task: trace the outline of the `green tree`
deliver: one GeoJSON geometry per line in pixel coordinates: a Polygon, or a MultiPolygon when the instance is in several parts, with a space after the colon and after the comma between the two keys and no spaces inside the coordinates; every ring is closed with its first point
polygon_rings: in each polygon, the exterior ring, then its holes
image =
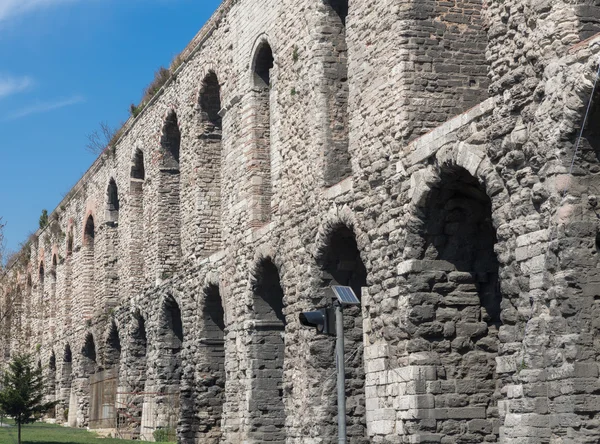
{"type": "Polygon", "coordinates": [[[39,227],[40,229],[44,229],[48,224],[48,213],[46,209],[43,209],[39,219],[39,227]]]}
{"type": "Polygon", "coordinates": [[[29,355],[18,355],[13,358],[2,380],[2,387],[0,390],[0,409],[13,418],[17,424],[18,428],[18,444],[21,444],[21,426],[24,424],[32,423],[44,413],[55,406],[57,402],[43,403],[44,391],[44,385],[41,367],[35,367],[33,366],[29,355]]]}

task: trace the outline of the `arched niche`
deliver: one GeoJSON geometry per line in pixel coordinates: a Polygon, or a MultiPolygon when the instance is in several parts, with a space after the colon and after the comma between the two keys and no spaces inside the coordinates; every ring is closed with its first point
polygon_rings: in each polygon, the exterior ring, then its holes
{"type": "Polygon", "coordinates": [[[112,224],[118,223],[119,217],[120,204],[119,197],[118,188],[115,179],[111,178],[108,185],[107,189],[106,202],[106,219],[107,223],[112,224]]]}
{"type": "Polygon", "coordinates": [[[275,442],[284,442],[286,438],[286,431],[285,427],[286,417],[284,401],[284,386],[285,334],[286,319],[284,313],[284,293],[281,285],[279,271],[274,263],[269,259],[262,259],[254,271],[253,296],[253,311],[255,319],[255,329],[252,334],[251,352],[254,364],[251,370],[254,382],[250,396],[250,421],[252,429],[251,436],[258,440],[267,432],[275,442]]]}

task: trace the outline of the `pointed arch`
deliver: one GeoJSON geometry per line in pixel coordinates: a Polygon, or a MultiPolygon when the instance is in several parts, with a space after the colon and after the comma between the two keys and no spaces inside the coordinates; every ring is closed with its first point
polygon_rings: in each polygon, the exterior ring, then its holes
{"type": "Polygon", "coordinates": [[[271,85],[271,71],[274,66],[274,61],[273,52],[267,40],[266,39],[261,42],[256,50],[253,60],[253,79],[255,87],[264,88],[269,88],[271,85]]]}
{"type": "Polygon", "coordinates": [[[166,337],[169,338],[169,343],[177,352],[181,350],[184,338],[184,334],[181,310],[179,305],[175,299],[171,296],[168,296],[165,300],[163,306],[163,319],[166,337]]]}
{"type": "Polygon", "coordinates": [[[44,261],[42,260],[39,265],[38,272],[38,277],[42,288],[45,281],[45,270],[44,261]]]}
{"type": "Polygon", "coordinates": [[[129,343],[128,350],[130,355],[133,359],[128,361],[125,377],[129,388],[133,395],[130,399],[131,404],[139,416],[125,415],[126,427],[132,430],[134,439],[141,439],[143,430],[146,430],[144,421],[148,419],[149,414],[143,414],[148,407],[149,401],[145,401],[145,396],[148,373],[147,355],[148,351],[148,340],[145,317],[139,310],[135,310],[131,317],[128,339],[129,343]]]}
{"type": "Polygon", "coordinates": [[[329,187],[352,175],[349,148],[349,125],[348,102],[349,95],[348,78],[348,62],[346,35],[346,21],[348,14],[348,0],[324,0],[325,13],[323,17],[322,36],[321,43],[324,47],[322,53],[322,67],[324,79],[322,89],[324,94],[323,99],[326,104],[326,122],[322,122],[325,130],[324,175],[324,185],[329,187]]]}
{"type": "Polygon", "coordinates": [[[198,226],[198,230],[192,243],[200,243],[204,256],[221,249],[221,227],[222,207],[221,203],[222,171],[222,119],[220,112],[222,107],[221,100],[221,86],[216,73],[210,70],[202,80],[198,100],[200,120],[198,134],[198,150],[200,154],[197,158],[198,172],[198,180],[195,186],[198,194],[197,203],[197,213],[187,216],[186,225],[198,226]]]}
{"type": "Polygon", "coordinates": [[[83,318],[87,319],[91,318],[94,307],[95,297],[95,283],[96,279],[95,272],[95,243],[96,229],[93,215],[89,214],[85,221],[83,240],[84,247],[83,251],[82,272],[81,270],[82,281],[86,283],[83,291],[79,293],[80,301],[79,306],[81,310],[83,318]]]}
{"type": "Polygon", "coordinates": [[[180,195],[181,191],[180,170],[180,152],[181,136],[177,114],[173,108],[167,112],[162,129],[160,141],[161,147],[161,157],[158,174],[158,184],[157,197],[158,203],[156,224],[160,225],[156,231],[157,239],[155,243],[157,257],[153,258],[156,265],[154,270],[158,279],[164,279],[165,275],[171,274],[178,261],[181,254],[181,212],[180,195]]]}
{"type": "Polygon", "coordinates": [[[131,179],[139,181],[145,181],[145,175],[144,154],[141,149],[137,148],[134,153],[132,163],[130,175],[131,179]]]}
{"type": "MultiPolygon", "coordinates": [[[[46,397],[49,402],[55,401],[57,396],[57,371],[56,358],[54,350],[52,350],[49,358],[48,365],[48,369],[46,381],[46,397]]],[[[56,418],[56,407],[52,407],[51,409],[46,412],[47,418],[56,418]]]]}
{"type": "Polygon", "coordinates": [[[247,165],[252,193],[252,204],[250,225],[255,228],[260,226],[270,221],[272,216],[272,198],[273,194],[272,177],[271,130],[272,101],[271,96],[274,85],[274,80],[272,73],[275,62],[271,46],[264,37],[259,43],[252,58],[253,108],[252,137],[255,148],[251,153],[251,157],[247,165]]]}
{"type": "MultiPolygon", "coordinates": [[[[363,288],[367,286],[367,270],[358,247],[355,231],[347,224],[339,222],[329,227],[325,240],[325,244],[320,246],[318,258],[318,263],[322,271],[321,287],[323,296],[321,304],[329,305],[333,295],[330,289],[330,285],[342,285],[351,287],[359,299],[363,301],[363,288]]],[[[347,398],[348,435],[349,440],[359,442],[367,438],[366,421],[364,352],[363,335],[363,319],[361,306],[352,306],[344,308],[346,372],[347,385],[353,389],[347,398]]],[[[335,418],[328,418],[332,423],[335,418]]]]}
{"type": "Polygon", "coordinates": [[[202,116],[201,116],[204,128],[203,134],[206,137],[220,138],[220,134],[222,127],[222,119],[220,115],[221,108],[221,87],[217,76],[214,71],[209,71],[203,80],[201,85],[199,97],[199,103],[202,116]]]}
{"type": "MultiPolygon", "coordinates": [[[[177,440],[175,432],[181,416],[182,396],[182,378],[183,372],[182,351],[185,338],[184,333],[182,314],[180,306],[172,295],[167,295],[163,301],[160,312],[156,338],[160,340],[158,347],[165,358],[156,362],[157,384],[162,395],[156,401],[157,416],[161,417],[161,424],[154,424],[150,427],[162,426],[173,432],[169,437],[169,441],[177,440]]],[[[143,422],[142,428],[146,427],[143,422]]]]}
{"type": "Polygon", "coordinates": [[[108,183],[106,201],[106,221],[113,224],[118,222],[120,205],[119,199],[118,188],[115,179],[111,178],[108,183]]]}
{"type": "Polygon", "coordinates": [[[49,360],[49,364],[48,366],[49,370],[54,371],[56,371],[56,357],[54,351],[52,351],[49,360]]]}
{"type": "Polygon", "coordinates": [[[87,218],[85,223],[84,232],[84,245],[93,248],[94,246],[95,234],[95,225],[94,218],[91,213],[87,218]]]}
{"type": "Polygon", "coordinates": [[[139,359],[146,358],[148,341],[146,327],[146,322],[144,316],[139,312],[133,313],[132,320],[133,322],[131,336],[133,340],[132,349],[132,354],[139,359]]]}
{"type": "Polygon", "coordinates": [[[253,284],[253,310],[255,318],[255,329],[252,333],[251,354],[257,365],[252,367],[252,378],[257,379],[250,394],[251,402],[250,420],[252,427],[251,437],[258,440],[266,433],[273,437],[274,441],[284,442],[286,438],[285,421],[286,422],[283,385],[285,352],[285,329],[286,321],[284,313],[284,294],[280,279],[279,270],[270,258],[265,258],[260,261],[254,269],[253,284]]]}
{"type": "Polygon", "coordinates": [[[144,152],[140,149],[136,147],[132,160],[130,179],[129,199],[128,203],[129,207],[129,222],[130,234],[128,248],[129,257],[128,264],[129,270],[127,274],[128,276],[129,291],[133,294],[136,290],[140,288],[144,279],[145,257],[145,253],[144,206],[144,185],[146,175],[144,161],[144,152]]]}
{"type": "Polygon", "coordinates": [[[66,419],[67,421],[68,411],[71,398],[72,379],[72,362],[73,360],[71,348],[69,343],[67,343],[64,348],[62,356],[62,360],[59,390],[59,403],[57,413],[57,417],[66,419]]]}
{"type": "Polygon", "coordinates": [[[122,348],[121,345],[121,341],[118,329],[116,324],[113,320],[110,325],[110,326],[106,341],[105,368],[118,368],[120,363],[121,353],[122,348]]]}
{"type": "Polygon", "coordinates": [[[175,110],[171,109],[167,114],[164,122],[160,141],[164,156],[163,159],[163,166],[170,169],[179,170],[181,135],[179,128],[178,118],[175,110]]]}
{"type": "Polygon", "coordinates": [[[90,361],[95,365],[97,362],[97,358],[95,341],[92,333],[87,333],[85,337],[84,343],[81,352],[84,358],[88,359],[90,361]]]}
{"type": "Polygon", "coordinates": [[[203,439],[218,442],[221,436],[221,425],[223,414],[223,407],[225,400],[225,385],[226,381],[224,335],[225,330],[224,309],[218,285],[213,284],[205,287],[202,297],[201,346],[199,357],[200,370],[204,376],[198,383],[196,405],[196,410],[204,413],[200,418],[199,428],[206,431],[202,433],[203,439]]]}
{"type": "MultiPolygon", "coordinates": [[[[447,396],[463,397],[463,408],[478,407],[482,412],[482,420],[492,421],[500,396],[501,382],[496,371],[496,362],[500,343],[501,301],[499,262],[495,250],[498,241],[493,222],[492,200],[480,180],[465,168],[448,158],[448,162],[441,163],[429,179],[429,185],[418,198],[419,207],[408,226],[407,241],[411,243],[410,258],[399,268],[408,288],[422,281],[422,272],[418,272],[421,263],[427,263],[430,276],[428,287],[431,294],[428,299],[438,301],[426,307],[431,315],[423,319],[425,301],[411,301],[410,312],[403,326],[420,345],[420,350],[435,359],[442,353],[452,359],[442,359],[436,378],[449,387],[460,387],[478,380],[478,400],[466,396],[458,389],[447,396]],[[430,319],[444,319],[444,315],[450,323],[438,332],[425,327],[430,319]],[[448,350],[440,350],[438,346],[441,340],[449,344],[448,350]]],[[[476,440],[494,440],[498,440],[498,430],[479,431],[476,440]]],[[[457,418],[457,426],[466,427],[469,420],[457,418]]],[[[449,434],[442,433],[441,439],[450,438],[449,434]]]]}
{"type": "Polygon", "coordinates": [[[70,257],[71,256],[73,252],[74,240],[73,227],[71,226],[68,231],[66,242],[66,257],[70,257]]]}
{"type": "Polygon", "coordinates": [[[46,285],[45,270],[45,263],[43,259],[39,262],[38,273],[38,302],[37,300],[38,316],[39,322],[37,326],[40,344],[46,342],[49,331],[49,320],[50,302],[47,294],[48,286],[46,285]]]}
{"type": "Polygon", "coordinates": [[[71,348],[69,343],[68,342],[65,346],[63,356],[63,363],[72,363],[72,353],[71,348]]]}

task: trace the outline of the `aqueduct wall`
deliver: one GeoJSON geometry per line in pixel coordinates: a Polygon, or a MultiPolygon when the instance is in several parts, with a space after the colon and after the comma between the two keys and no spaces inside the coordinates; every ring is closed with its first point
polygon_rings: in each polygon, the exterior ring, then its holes
{"type": "Polygon", "coordinates": [[[9,271],[10,278],[0,293],[1,346],[5,359],[19,351],[33,352],[49,379],[48,398],[60,400],[55,419],[75,426],[114,427],[97,419],[112,408],[132,436],[154,440],[156,431],[175,429],[181,442],[224,443],[333,443],[337,440],[333,340],[300,327],[298,313],[328,304],[327,287],[334,282],[354,287],[362,306],[347,315],[348,427],[350,443],[550,443],[597,443],[600,439],[598,300],[600,295],[598,195],[600,182],[597,102],[591,97],[600,51],[600,28],[600,7],[591,1],[437,0],[370,2],[331,0],[226,0],[184,52],[184,64],[119,138],[93,165],[50,216],[50,226],[38,232],[9,271]],[[576,139],[589,100],[593,106],[579,146],[576,139]],[[114,395],[95,403],[102,392],[114,395]]]}

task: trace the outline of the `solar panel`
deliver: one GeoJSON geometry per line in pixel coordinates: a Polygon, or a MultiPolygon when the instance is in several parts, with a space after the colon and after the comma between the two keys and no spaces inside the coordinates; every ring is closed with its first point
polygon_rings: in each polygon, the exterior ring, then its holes
{"type": "Polygon", "coordinates": [[[343,305],[360,305],[360,301],[356,295],[351,287],[347,286],[331,286],[331,287],[339,302],[343,305]]]}

